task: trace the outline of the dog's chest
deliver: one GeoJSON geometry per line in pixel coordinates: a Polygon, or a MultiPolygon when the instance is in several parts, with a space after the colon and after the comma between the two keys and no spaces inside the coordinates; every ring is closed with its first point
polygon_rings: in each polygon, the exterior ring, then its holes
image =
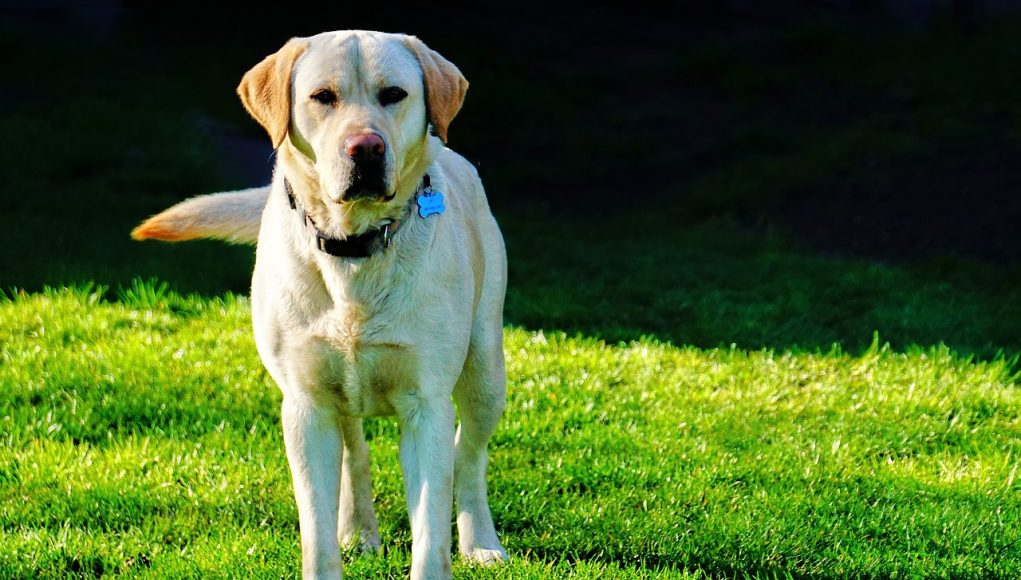
{"type": "Polygon", "coordinates": [[[393,397],[415,386],[417,371],[417,350],[414,343],[415,310],[405,287],[375,287],[367,284],[359,288],[347,288],[343,294],[331,300],[329,307],[321,309],[309,327],[314,330],[309,337],[310,368],[314,369],[308,387],[333,397],[342,412],[354,416],[391,415],[393,397]]]}

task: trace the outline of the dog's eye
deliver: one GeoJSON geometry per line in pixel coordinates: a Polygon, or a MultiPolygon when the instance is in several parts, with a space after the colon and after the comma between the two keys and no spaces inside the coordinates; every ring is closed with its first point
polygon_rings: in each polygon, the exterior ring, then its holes
{"type": "Polygon", "coordinates": [[[399,87],[392,86],[383,89],[379,94],[379,102],[385,106],[396,103],[404,99],[408,94],[407,92],[399,87]]]}
{"type": "Polygon", "coordinates": [[[331,105],[336,102],[337,98],[336,94],[334,92],[327,89],[320,89],[311,95],[312,99],[322,104],[331,105]]]}

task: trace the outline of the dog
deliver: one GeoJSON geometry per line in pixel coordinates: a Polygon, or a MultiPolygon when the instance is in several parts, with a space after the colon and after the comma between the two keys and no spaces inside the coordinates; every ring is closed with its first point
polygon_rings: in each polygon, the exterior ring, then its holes
{"type": "Polygon", "coordinates": [[[252,321],[259,356],[282,392],[282,427],[299,517],[304,578],[342,577],[341,546],[377,552],[380,544],[362,418],[396,414],[400,427],[399,453],[412,535],[411,578],[451,577],[451,512],[455,498],[459,550],[465,560],[487,564],[508,560],[494,527],[486,493],[487,444],[504,410],[506,397],[502,315],[507,273],[505,245],[474,166],[445,146],[449,125],[462,106],[468,84],[458,68],[414,36],[364,31],[335,31],[289,41],[245,74],[237,90],[245,108],[266,130],[277,153],[270,186],[191,198],[147,220],[131,233],[135,239],[179,240],[211,238],[258,244],[251,290],[252,321]]]}

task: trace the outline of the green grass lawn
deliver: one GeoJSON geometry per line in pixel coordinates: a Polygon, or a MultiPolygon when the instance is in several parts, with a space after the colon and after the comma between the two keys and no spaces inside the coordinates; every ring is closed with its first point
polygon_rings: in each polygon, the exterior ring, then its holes
{"type": "MultiPolygon", "coordinates": [[[[484,571],[458,564],[454,573],[467,578],[801,576],[1015,578],[1021,575],[1021,394],[1015,369],[1002,360],[975,363],[939,347],[896,352],[878,342],[860,354],[678,347],[652,340],[614,344],[557,333],[507,328],[509,410],[491,444],[490,501],[512,563],[507,569],[484,571]]],[[[184,298],[139,284],[112,303],[90,290],[61,290],[21,296],[1,302],[0,422],[0,578],[122,573],[147,577],[293,577],[300,558],[296,515],[278,421],[279,394],[256,358],[246,299],[229,295],[220,299],[184,298]]],[[[410,538],[397,459],[398,433],[393,419],[373,419],[367,423],[384,557],[346,559],[349,571],[361,577],[402,576],[409,565],[410,538]]]]}
{"type": "MultiPolygon", "coordinates": [[[[630,55],[634,87],[657,87],[663,70],[685,80],[678,92],[626,88],[641,106],[619,109],[609,67],[581,63],[568,78],[538,36],[515,51],[471,28],[440,41],[473,82],[466,108],[451,129],[452,146],[479,166],[508,245],[510,277],[506,306],[509,405],[491,446],[490,502],[512,564],[490,571],[454,564],[458,577],[564,578],[742,577],[1021,578],[1021,377],[1021,263],[947,248],[937,239],[925,253],[876,257],[878,230],[848,230],[862,242],[828,247],[790,225],[787,209],[855,187],[900,192],[913,201],[903,220],[955,214],[925,196],[947,175],[913,182],[930,161],[957,171],[948,145],[993,136],[983,151],[1013,151],[1019,140],[1016,27],[1003,23],[961,42],[939,31],[884,35],[806,27],[687,39],[683,50],[630,55]],[[525,142],[546,128],[560,141],[538,143],[540,159],[493,144],[525,142]],[[652,125],[677,132],[651,152],[639,128],[652,125]],[[490,62],[509,62],[530,74],[510,74],[490,62]],[[501,134],[483,123],[509,118],[501,134]]],[[[279,394],[255,354],[246,297],[253,260],[251,248],[203,242],[172,246],[132,243],[127,234],[139,220],[191,194],[252,185],[227,171],[208,120],[262,138],[232,93],[240,74],[264,53],[242,43],[177,42],[142,25],[111,40],[39,34],[4,21],[0,33],[8,78],[25,79],[44,69],[66,92],[47,82],[10,84],[0,91],[0,244],[0,578],[131,576],[153,577],[295,577],[299,568],[298,528],[279,425],[279,394]]],[[[386,552],[380,557],[345,559],[352,577],[403,577],[411,549],[392,418],[368,421],[378,515],[386,552]]],[[[996,168],[965,162],[956,185],[1014,191],[996,168]]],[[[980,203],[949,197],[965,214],[980,203]]],[[[840,221],[855,217],[836,210],[818,215],[840,221]]]]}

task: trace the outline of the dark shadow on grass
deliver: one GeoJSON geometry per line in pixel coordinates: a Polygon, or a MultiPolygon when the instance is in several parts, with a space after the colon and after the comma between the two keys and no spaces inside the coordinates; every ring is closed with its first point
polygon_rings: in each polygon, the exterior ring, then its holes
{"type": "Polygon", "coordinates": [[[736,346],[743,349],[827,351],[835,344],[853,354],[869,347],[876,336],[899,350],[942,343],[963,356],[973,355],[984,359],[1021,352],[1021,340],[1016,323],[1021,317],[1021,269],[996,266],[966,258],[936,257],[909,263],[891,263],[805,251],[774,230],[754,230],[728,219],[669,223],[648,211],[631,219],[579,224],[519,216],[502,220],[508,243],[510,278],[505,312],[507,322],[532,329],[544,329],[597,337],[612,343],[650,336],[676,344],[708,348],[736,346]]]}
{"type": "Polygon", "coordinates": [[[640,10],[609,6],[553,11],[548,5],[493,6],[408,11],[398,6],[344,7],[333,14],[247,14],[242,26],[234,13],[193,18],[191,9],[148,5],[118,7],[102,27],[74,10],[20,9],[0,27],[10,74],[0,89],[0,122],[7,138],[0,147],[0,165],[11,183],[0,191],[0,287],[26,288],[95,282],[117,289],[154,276],[179,294],[247,293],[253,261],[253,249],[206,242],[171,245],[131,242],[126,235],[138,221],[190,195],[263,183],[271,161],[262,131],[242,110],[233,90],[244,71],[291,36],[337,27],[414,32],[459,65],[473,84],[464,108],[451,128],[451,145],[478,166],[509,245],[510,277],[506,314],[508,323],[627,342],[644,336],[695,346],[827,350],[834,342],[851,351],[868,347],[875,332],[898,348],[944,342],[959,353],[984,357],[1021,352],[1021,239],[1016,132],[1010,125],[1021,83],[1010,56],[1020,44],[1009,17],[986,20],[967,38],[940,24],[911,26],[888,14],[807,6],[767,10],[731,3],[682,5],[686,18],[665,18],[671,3],[640,10]],[[43,69],[61,78],[69,94],[44,83],[17,82],[43,69]]]}

